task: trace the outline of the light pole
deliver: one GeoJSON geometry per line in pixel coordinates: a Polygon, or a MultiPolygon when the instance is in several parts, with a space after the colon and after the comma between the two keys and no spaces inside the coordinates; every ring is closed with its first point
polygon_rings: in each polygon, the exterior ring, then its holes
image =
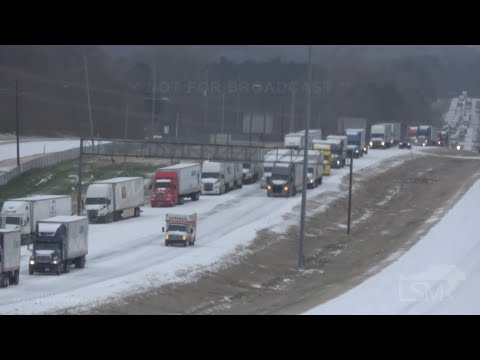
{"type": "Polygon", "coordinates": [[[92,114],[91,104],[90,93],[89,82],[88,69],[87,58],[84,47],[83,49],[83,57],[85,76],[86,86],[87,98],[87,102],[89,115],[90,129],[90,135],[93,141],[94,136],[95,136],[94,132],[94,128],[92,114]]]}
{"type": "Polygon", "coordinates": [[[304,249],[305,226],[306,208],[306,193],[307,179],[308,157],[308,145],[310,116],[311,98],[312,74],[312,66],[311,59],[312,47],[313,46],[309,45],[308,50],[308,72],[307,79],[308,83],[307,92],[306,106],[305,127],[304,156],[303,163],[303,181],[302,196],[301,213],[300,234],[300,238],[298,250],[298,270],[303,271],[305,266],[304,249]]]}
{"type": "Polygon", "coordinates": [[[225,92],[223,92],[222,95],[222,119],[221,130],[222,134],[224,133],[224,129],[225,113],[225,92]]]}
{"type": "Polygon", "coordinates": [[[15,96],[16,122],[16,132],[17,152],[17,165],[19,168],[20,164],[20,159],[19,140],[19,123],[18,104],[18,80],[16,80],[16,91],[15,96]]]}
{"type": "Polygon", "coordinates": [[[154,128],[155,110],[155,106],[156,86],[156,64],[153,64],[152,75],[153,79],[152,84],[152,110],[151,129],[151,136],[153,139],[154,133],[154,128]]]}

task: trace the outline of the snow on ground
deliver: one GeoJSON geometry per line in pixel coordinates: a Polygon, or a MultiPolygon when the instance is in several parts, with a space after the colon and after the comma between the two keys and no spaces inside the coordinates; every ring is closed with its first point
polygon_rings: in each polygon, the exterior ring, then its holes
{"type": "Polygon", "coordinates": [[[480,210],[480,181],[478,181],[448,213],[415,245],[406,253],[376,275],[368,279],[358,286],[338,297],[307,312],[311,315],[320,314],[480,314],[480,239],[478,235],[477,215],[480,210]]]}
{"type": "MultiPolygon", "coordinates": [[[[31,156],[31,155],[56,152],[62,151],[74,148],[78,148],[80,145],[80,140],[63,140],[45,139],[47,140],[36,141],[20,142],[20,157],[31,156]]],[[[0,161],[10,159],[16,158],[17,154],[17,149],[16,142],[12,143],[10,142],[8,143],[0,143],[0,161]]]]}
{"type": "MultiPolygon", "coordinates": [[[[265,228],[281,229],[285,224],[284,216],[301,203],[301,194],[291,198],[268,198],[265,191],[256,183],[220,196],[202,196],[199,202],[186,201],[184,205],[171,208],[146,208],[140,217],[123,220],[117,223],[89,225],[89,252],[85,269],[79,270],[72,269],[69,274],[55,275],[28,275],[28,261],[30,253],[26,248],[22,248],[20,285],[0,290],[0,313],[14,313],[29,314],[46,312],[72,306],[91,306],[115,297],[119,297],[140,290],[175,281],[192,281],[205,268],[223,266],[228,256],[234,254],[238,246],[245,246],[252,242],[258,230],[265,228]],[[161,229],[167,212],[178,213],[198,212],[197,241],[195,247],[165,247],[161,229]]],[[[354,171],[382,172],[398,164],[422,149],[416,148],[412,151],[395,149],[381,150],[371,150],[369,154],[358,160],[354,160],[354,171]],[[379,167],[375,167],[381,160],[389,160],[379,167]]],[[[323,184],[316,189],[307,191],[310,197],[329,191],[338,191],[342,177],[348,173],[348,169],[332,169],[332,175],[324,177],[323,184]]]]}

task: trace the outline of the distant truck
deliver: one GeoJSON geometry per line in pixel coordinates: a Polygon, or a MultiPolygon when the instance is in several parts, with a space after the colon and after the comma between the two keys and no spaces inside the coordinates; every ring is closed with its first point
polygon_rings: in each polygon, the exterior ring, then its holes
{"type": "Polygon", "coordinates": [[[261,167],[259,164],[255,163],[243,163],[242,166],[242,183],[245,184],[251,184],[257,182],[261,176],[261,167]]]}
{"type": "Polygon", "coordinates": [[[223,194],[231,190],[242,187],[243,168],[242,163],[222,162],[213,162],[208,160],[203,162],[201,179],[202,187],[202,194],[206,195],[211,194],[223,194]]]}
{"type": "Polygon", "coordinates": [[[264,161],[262,165],[263,169],[262,170],[263,174],[260,183],[260,187],[265,190],[267,186],[267,178],[271,176],[273,166],[276,161],[281,161],[285,158],[286,159],[292,156],[292,154],[296,154],[297,150],[287,149],[272,149],[266,153],[264,157],[264,161]]]}
{"type": "MultiPolygon", "coordinates": [[[[189,245],[193,246],[196,240],[197,218],[197,213],[189,214],[174,214],[166,213],[166,225],[165,246],[169,246],[171,244],[181,244],[186,247],[189,245]]],[[[162,232],[165,232],[165,228],[162,228],[162,232]]]]}
{"type": "Polygon", "coordinates": [[[87,217],[83,216],[58,216],[37,222],[36,229],[33,240],[33,252],[29,262],[29,274],[32,275],[36,272],[52,272],[59,276],[62,272],[69,273],[71,264],[80,269],[85,267],[86,259],[88,252],[88,237],[89,221],[87,217]]]}
{"type": "Polygon", "coordinates": [[[416,144],[418,142],[417,138],[418,132],[418,126],[411,126],[407,127],[407,137],[410,138],[412,144],[416,144]]]}
{"type": "Polygon", "coordinates": [[[305,145],[305,135],[297,132],[298,133],[289,133],[284,136],[284,147],[288,149],[303,149],[305,145]]]}
{"type": "MultiPolygon", "coordinates": [[[[313,189],[322,184],[323,180],[324,164],[324,156],[322,151],[318,150],[308,150],[307,161],[308,166],[307,171],[307,188],[313,189]]],[[[301,161],[303,164],[304,156],[304,152],[300,151],[297,156],[296,161],[301,161]]]]}
{"type": "Polygon", "coordinates": [[[368,148],[366,145],[366,133],[364,129],[346,129],[345,132],[348,140],[348,146],[354,146],[357,148],[352,148],[354,157],[358,158],[368,153],[368,148]]]}
{"type": "Polygon", "coordinates": [[[323,140],[318,140],[313,142],[313,148],[314,150],[318,150],[322,152],[324,159],[323,175],[328,176],[330,175],[331,169],[332,155],[331,148],[331,144],[323,140]]]}
{"type": "Polygon", "coordinates": [[[272,174],[267,185],[267,197],[276,196],[284,196],[286,197],[295,196],[297,192],[302,190],[303,186],[303,163],[297,162],[276,162],[272,169],[272,174]]]}
{"type": "Polygon", "coordinates": [[[391,145],[395,145],[399,143],[402,139],[402,131],[401,124],[399,123],[384,123],[379,125],[391,125],[392,131],[391,145]]]}
{"type": "Polygon", "coordinates": [[[182,163],[166,167],[159,169],[154,173],[153,182],[153,192],[150,201],[152,207],[163,206],[172,206],[184,203],[184,198],[188,197],[193,201],[198,201],[201,193],[201,165],[197,163],[182,163]]]}
{"type": "Polygon", "coordinates": [[[392,132],[392,124],[376,124],[371,126],[371,131],[370,148],[380,148],[385,149],[391,147],[393,141],[392,132]]]}
{"type": "Polygon", "coordinates": [[[418,141],[418,145],[423,146],[429,146],[436,145],[437,143],[437,129],[435,126],[429,125],[422,125],[418,127],[418,133],[417,137],[418,141]]]}
{"type": "Polygon", "coordinates": [[[0,229],[0,288],[8,287],[9,284],[15,285],[19,284],[21,239],[21,233],[20,229],[0,229]]]}
{"type": "Polygon", "coordinates": [[[35,225],[37,221],[55,216],[64,215],[72,215],[72,201],[70,195],[36,195],[28,197],[10,199],[4,202],[0,215],[0,228],[11,229],[21,229],[21,240],[22,244],[30,243],[31,237],[35,230],[35,225]]]}
{"type": "Polygon", "coordinates": [[[340,137],[335,135],[329,135],[326,141],[331,144],[332,160],[331,167],[336,168],[340,168],[345,166],[346,162],[347,152],[348,148],[347,137],[345,136],[340,137]]]}
{"type": "Polygon", "coordinates": [[[119,177],[106,180],[98,181],[88,185],[84,207],[87,213],[88,218],[90,222],[104,222],[108,223],[113,221],[117,221],[123,218],[134,216],[139,217],[141,213],[140,207],[144,206],[144,179],[141,177],[119,177]]]}
{"type": "Polygon", "coordinates": [[[339,134],[343,134],[348,129],[363,129],[366,134],[367,130],[367,123],[368,123],[367,119],[359,117],[339,117],[337,121],[337,131],[339,134]]]}

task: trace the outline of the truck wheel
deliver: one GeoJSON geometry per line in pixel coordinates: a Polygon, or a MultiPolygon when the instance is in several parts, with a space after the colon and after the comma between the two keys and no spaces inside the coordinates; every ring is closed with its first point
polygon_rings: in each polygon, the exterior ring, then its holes
{"type": "Polygon", "coordinates": [[[62,271],[63,264],[59,264],[57,267],[56,274],[58,276],[60,276],[62,271]]]}
{"type": "Polygon", "coordinates": [[[191,246],[194,246],[194,241],[189,241],[189,245],[191,246]]]}
{"type": "Polygon", "coordinates": [[[318,183],[320,186],[323,182],[323,177],[320,177],[319,181],[318,182],[318,183]]]}
{"type": "Polygon", "coordinates": [[[76,263],[75,264],[75,268],[77,268],[81,269],[85,267],[86,260],[85,255],[77,259],[76,263]]]}
{"type": "Polygon", "coordinates": [[[8,286],[8,285],[5,284],[5,281],[7,277],[4,275],[0,275],[0,288],[4,288],[8,286]]]}
{"type": "Polygon", "coordinates": [[[139,217],[140,215],[140,210],[139,208],[135,208],[134,213],[134,217],[139,217]]]}
{"type": "Polygon", "coordinates": [[[168,247],[169,245],[168,241],[165,241],[165,246],[168,247]]]}
{"type": "Polygon", "coordinates": [[[14,272],[13,283],[14,285],[18,285],[19,283],[19,270],[17,270],[14,272]]]}
{"type": "Polygon", "coordinates": [[[267,197],[271,197],[271,195],[270,191],[267,191],[267,197]]]}
{"type": "Polygon", "coordinates": [[[182,197],[180,197],[178,201],[179,203],[179,205],[183,205],[184,203],[184,198],[182,197]]]}
{"type": "Polygon", "coordinates": [[[29,269],[29,275],[33,275],[34,274],[34,270],[33,269],[29,269]]]}
{"type": "Polygon", "coordinates": [[[188,243],[190,242],[186,241],[185,240],[184,247],[186,247],[190,244],[188,243]]]}

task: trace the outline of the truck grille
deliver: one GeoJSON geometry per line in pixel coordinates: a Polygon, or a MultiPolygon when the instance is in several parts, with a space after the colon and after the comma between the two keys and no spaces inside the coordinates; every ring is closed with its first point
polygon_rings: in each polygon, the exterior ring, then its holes
{"type": "Polygon", "coordinates": [[[180,235],[169,235],[169,240],[182,240],[182,236],[180,235]]]}
{"type": "Polygon", "coordinates": [[[204,186],[204,190],[207,191],[212,191],[213,189],[213,184],[211,183],[205,183],[204,186]]]}
{"type": "Polygon", "coordinates": [[[163,201],[164,199],[164,194],[162,193],[157,193],[156,192],[155,197],[158,201],[163,201]]]}
{"type": "Polygon", "coordinates": [[[97,218],[98,216],[98,210],[88,210],[87,213],[88,217],[91,218],[97,218]]]}
{"type": "Polygon", "coordinates": [[[51,256],[49,255],[40,255],[36,256],[36,262],[43,263],[50,263],[51,261],[51,256]]]}
{"type": "Polygon", "coordinates": [[[283,186],[277,185],[273,185],[272,188],[272,192],[275,193],[281,193],[282,191],[283,186]]]}

